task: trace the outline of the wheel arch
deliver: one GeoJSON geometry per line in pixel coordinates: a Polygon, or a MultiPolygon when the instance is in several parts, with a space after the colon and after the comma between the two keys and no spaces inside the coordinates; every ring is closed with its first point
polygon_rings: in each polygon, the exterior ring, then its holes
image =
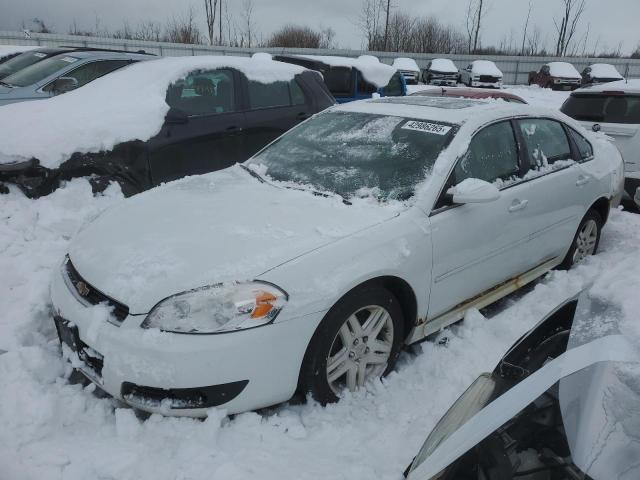
{"type": "Polygon", "coordinates": [[[593,210],[599,214],[603,221],[603,224],[607,222],[610,210],[610,203],[608,199],[604,197],[600,197],[590,206],[589,210],[593,210]]]}

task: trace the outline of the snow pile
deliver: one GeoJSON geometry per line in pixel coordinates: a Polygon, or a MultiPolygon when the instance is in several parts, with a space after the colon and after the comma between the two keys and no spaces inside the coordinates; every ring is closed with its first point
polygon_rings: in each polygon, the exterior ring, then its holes
{"type": "Polygon", "coordinates": [[[454,63],[450,59],[438,58],[432,60],[430,70],[437,72],[444,73],[458,73],[458,69],[454,63]]]}
{"type": "Polygon", "coordinates": [[[358,69],[362,74],[365,80],[378,88],[385,87],[396,72],[396,68],[382,63],[374,56],[364,55],[357,58],[334,56],[304,55],[296,55],[299,57],[322,62],[330,66],[337,67],[350,67],[358,69]]]}
{"type": "Polygon", "coordinates": [[[592,78],[605,79],[618,79],[622,80],[624,78],[613,65],[609,64],[594,64],[589,67],[591,70],[590,74],[592,78]]]}
{"type": "Polygon", "coordinates": [[[7,45],[0,45],[0,61],[6,57],[19,53],[39,48],[38,46],[29,46],[7,45]]]}
{"type": "Polygon", "coordinates": [[[571,78],[581,78],[580,74],[575,68],[572,64],[565,62],[551,62],[546,65],[550,67],[550,73],[552,77],[571,78]]]}
{"type": "Polygon", "coordinates": [[[412,71],[419,72],[420,70],[417,64],[414,59],[404,57],[400,57],[395,59],[392,66],[397,70],[406,71],[412,71]]]}
{"type": "Polygon", "coordinates": [[[75,152],[97,152],[110,149],[119,143],[136,139],[145,141],[160,131],[169,107],[165,101],[167,86],[197,69],[235,68],[244,73],[248,79],[264,83],[291,80],[295,75],[304,71],[303,67],[268,60],[226,56],[197,56],[193,57],[170,57],[137,63],[100,78],[79,89],[50,99],[6,105],[0,109],[0,163],[11,163],[18,157],[25,159],[36,157],[44,167],[55,168],[75,152]]]}
{"type": "Polygon", "coordinates": [[[472,73],[475,75],[483,75],[501,77],[504,75],[497,67],[494,62],[485,60],[477,60],[472,62],[472,73]]]}

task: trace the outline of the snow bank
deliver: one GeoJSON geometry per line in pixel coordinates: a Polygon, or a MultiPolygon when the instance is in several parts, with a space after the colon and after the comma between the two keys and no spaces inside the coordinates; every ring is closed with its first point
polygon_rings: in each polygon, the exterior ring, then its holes
{"type": "Polygon", "coordinates": [[[257,58],[222,56],[196,56],[192,57],[171,57],[140,62],[100,78],[79,89],[50,99],[12,104],[0,107],[0,163],[12,163],[18,157],[24,159],[35,157],[46,167],[53,168],[69,158],[75,152],[97,152],[110,149],[118,143],[137,139],[145,141],[159,132],[169,107],[165,101],[167,86],[197,69],[235,68],[241,71],[251,80],[267,83],[278,81],[288,81],[305,69],[298,66],[257,58]]]}
{"type": "Polygon", "coordinates": [[[458,73],[458,69],[454,63],[450,59],[439,58],[431,60],[431,70],[438,72],[445,73],[458,73]]]}
{"type": "Polygon", "coordinates": [[[414,71],[420,72],[420,69],[414,59],[404,57],[400,57],[395,59],[392,66],[397,70],[414,71]]]}
{"type": "Polygon", "coordinates": [[[589,67],[591,70],[591,78],[613,78],[622,80],[624,78],[613,65],[609,64],[594,64],[589,67]]]}
{"type": "Polygon", "coordinates": [[[551,62],[547,64],[550,68],[550,72],[551,76],[555,77],[570,78],[581,78],[580,74],[575,68],[572,64],[565,62],[551,62]]]}
{"type": "Polygon", "coordinates": [[[476,75],[482,75],[502,77],[503,73],[497,67],[494,62],[485,60],[477,60],[472,62],[472,73],[476,75]]]}
{"type": "Polygon", "coordinates": [[[0,60],[8,56],[39,48],[38,46],[29,46],[7,45],[0,45],[0,60]]]}
{"type": "Polygon", "coordinates": [[[297,55],[297,57],[320,61],[330,66],[337,66],[357,68],[362,74],[366,81],[373,84],[378,88],[385,87],[396,72],[396,68],[379,62],[377,58],[369,55],[364,55],[357,58],[334,56],[302,55],[297,55]]]}

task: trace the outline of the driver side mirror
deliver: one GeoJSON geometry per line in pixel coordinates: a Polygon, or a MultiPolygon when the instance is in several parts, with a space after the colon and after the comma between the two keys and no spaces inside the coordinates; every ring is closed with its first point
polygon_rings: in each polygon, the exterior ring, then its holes
{"type": "Polygon", "coordinates": [[[461,204],[488,203],[497,200],[500,196],[500,192],[496,186],[486,181],[474,178],[468,178],[448,190],[447,194],[451,195],[452,201],[457,204],[461,204]]]}
{"type": "Polygon", "coordinates": [[[174,107],[170,108],[165,117],[165,122],[169,124],[183,124],[188,123],[189,119],[188,115],[183,111],[174,107]]]}
{"type": "Polygon", "coordinates": [[[78,80],[73,77],[60,77],[53,81],[48,90],[52,92],[55,96],[56,95],[62,94],[75,89],[78,87],[78,80]]]}

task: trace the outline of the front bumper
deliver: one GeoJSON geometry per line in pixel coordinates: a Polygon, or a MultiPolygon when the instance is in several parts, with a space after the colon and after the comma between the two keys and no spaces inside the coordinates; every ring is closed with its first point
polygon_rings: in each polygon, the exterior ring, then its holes
{"type": "Polygon", "coordinates": [[[454,88],[457,84],[457,79],[436,78],[432,78],[429,82],[429,85],[444,86],[454,86],[454,88]]]}
{"type": "Polygon", "coordinates": [[[261,408],[289,400],[296,390],[300,368],[306,348],[323,315],[321,312],[290,320],[284,319],[273,324],[253,329],[214,335],[195,335],[170,333],[139,328],[145,315],[129,315],[118,327],[94,314],[93,307],[83,305],[72,295],[64,281],[63,272],[57,272],[51,286],[51,294],[55,317],[64,319],[77,327],[77,335],[85,354],[77,354],[63,347],[74,367],[111,396],[141,410],[175,416],[206,416],[209,406],[220,406],[230,414],[261,408]],[[205,397],[204,403],[193,403],[194,399],[205,397]],[[97,370],[95,360],[99,359],[97,370]]]}
{"type": "Polygon", "coordinates": [[[496,88],[500,89],[501,87],[502,89],[503,82],[502,81],[496,82],[488,82],[472,81],[472,87],[496,88]]]}

